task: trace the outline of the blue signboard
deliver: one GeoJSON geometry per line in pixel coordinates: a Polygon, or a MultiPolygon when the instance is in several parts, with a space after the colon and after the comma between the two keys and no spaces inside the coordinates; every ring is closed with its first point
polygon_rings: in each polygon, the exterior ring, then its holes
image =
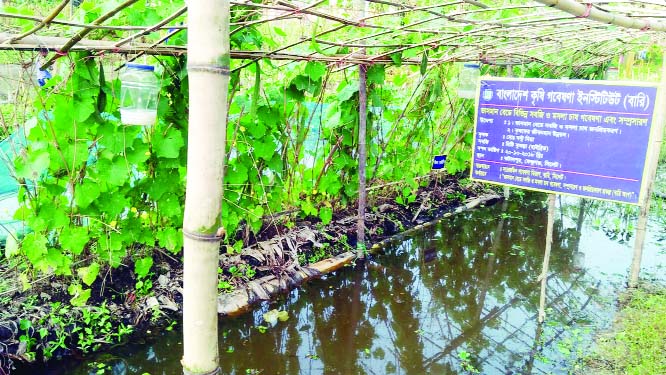
{"type": "Polygon", "coordinates": [[[638,204],[644,175],[657,89],[656,85],[631,83],[624,85],[599,81],[584,81],[481,78],[477,105],[471,178],[483,181],[554,193],[561,193],[634,204],[638,204]]]}
{"type": "Polygon", "coordinates": [[[437,155],[435,157],[434,155],[432,169],[443,169],[445,165],[447,155],[437,155]]]}

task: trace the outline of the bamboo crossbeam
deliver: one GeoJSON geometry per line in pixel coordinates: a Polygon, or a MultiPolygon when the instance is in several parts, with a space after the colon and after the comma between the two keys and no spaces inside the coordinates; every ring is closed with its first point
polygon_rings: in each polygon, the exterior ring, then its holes
{"type": "MultiPolygon", "coordinates": [[[[355,64],[366,64],[370,63],[385,64],[393,63],[389,57],[378,59],[369,56],[357,54],[351,55],[306,55],[291,53],[276,53],[272,51],[231,51],[231,59],[249,59],[256,60],[264,58],[283,61],[317,61],[327,63],[337,63],[341,62],[355,64]]],[[[130,46],[123,46],[117,47],[115,42],[83,39],[71,47],[70,51],[109,51],[122,54],[131,54],[144,53],[150,55],[176,56],[186,54],[186,46],[158,46],[146,44],[134,44],[130,46]]],[[[68,39],[59,37],[40,37],[30,36],[26,38],[19,44],[5,44],[4,42],[13,38],[11,34],[0,33],[0,50],[24,50],[29,51],[54,50],[68,39]]],[[[403,65],[420,65],[421,58],[403,59],[403,65]]]]}
{"type": "MultiPolygon", "coordinates": [[[[156,48],[163,43],[169,38],[175,35],[181,31],[183,30],[181,30],[177,29],[173,31],[164,36],[157,41],[150,45],[149,48],[156,48]]],[[[142,51],[128,60],[127,63],[134,61],[141,56],[148,54],[148,51],[142,51]]],[[[125,66],[125,64],[122,65],[122,66],[117,69],[115,70],[117,70],[125,66]]]]}
{"type": "MultiPolygon", "coordinates": [[[[133,54],[143,52],[152,55],[180,55],[186,52],[186,47],[182,46],[154,46],[146,44],[136,44],[129,46],[123,46],[117,47],[115,43],[110,41],[82,39],[70,48],[70,51],[111,51],[122,54],[133,54]]],[[[9,41],[16,37],[12,34],[0,33],[0,50],[7,50],[40,51],[44,50],[49,51],[57,50],[61,46],[68,41],[68,38],[47,36],[40,37],[33,35],[21,39],[20,43],[9,44],[9,41]]]]}
{"type": "MultiPolygon", "coordinates": [[[[339,8],[324,6],[325,0],[313,0],[297,3],[290,0],[279,0],[273,3],[255,3],[236,0],[230,2],[233,11],[259,12],[275,11],[279,14],[255,20],[241,21],[230,24],[236,27],[233,32],[238,32],[250,26],[279,24],[283,19],[305,15],[321,20],[327,28],[308,38],[289,38],[287,42],[271,51],[232,51],[232,59],[249,59],[233,70],[242,69],[260,59],[283,61],[317,61],[338,65],[336,72],[357,64],[391,64],[390,55],[411,50],[420,53],[431,50],[429,64],[438,64],[455,61],[511,59],[511,55],[518,55],[521,61],[541,61],[550,66],[568,65],[567,58],[576,58],[575,68],[606,61],[613,56],[641,43],[646,35],[655,36],[644,31],[661,31],[665,26],[655,18],[662,17],[666,5],[658,2],[621,0],[610,2],[593,0],[588,14],[588,6],[569,0],[538,0],[539,4],[550,5],[557,2],[559,6],[506,5],[490,0],[485,4],[467,0],[436,1],[420,6],[389,0],[365,0],[366,4],[382,4],[383,10],[376,8],[362,18],[350,19],[339,14],[339,8]],[[329,50],[341,47],[360,48],[384,50],[373,57],[335,54],[328,55],[329,50]],[[591,19],[612,15],[616,24],[631,23],[632,29],[610,30],[604,25],[587,21],[584,16],[591,19]],[[409,25],[382,23],[368,24],[368,20],[399,17],[411,13],[409,25]],[[479,14],[490,15],[510,9],[524,9],[520,14],[507,18],[485,17],[462,17],[479,14]],[[339,37],[348,28],[376,29],[342,41],[339,37]],[[418,42],[400,43],[400,39],[418,33],[418,42]],[[306,46],[314,40],[322,46],[316,52],[306,46]],[[473,3],[479,9],[459,9],[460,4],[473,3]],[[549,49],[556,49],[562,53],[544,57],[549,49]],[[463,29],[463,25],[474,25],[473,30],[463,29]],[[648,4],[653,6],[646,8],[636,4],[648,4]],[[635,15],[646,15],[641,19],[636,19],[635,15]]],[[[130,61],[141,55],[179,55],[184,53],[185,47],[162,45],[166,39],[188,27],[183,25],[167,25],[188,10],[184,6],[153,26],[118,26],[101,24],[115,13],[105,15],[91,24],[80,23],[58,19],[59,10],[66,6],[69,0],[62,0],[48,17],[39,17],[0,12],[0,18],[29,20],[38,23],[27,32],[0,35],[0,50],[56,50],[61,56],[69,50],[79,51],[86,50],[132,54],[130,61]],[[37,33],[48,25],[82,28],[70,39],[50,39],[37,33]],[[92,30],[116,30],[125,34],[117,40],[83,41],[83,37],[92,30]],[[175,29],[152,44],[129,43],[140,37],[166,28],[175,29]],[[57,40],[64,40],[62,47],[55,45],[57,40]]],[[[404,59],[403,64],[411,65],[420,63],[420,58],[404,59]]],[[[120,12],[134,1],[127,1],[111,12],[120,12]]],[[[48,33],[58,33],[61,29],[51,27],[48,33]]],[[[45,66],[50,65],[57,56],[52,56],[45,66]]]]}
{"type": "MultiPolygon", "coordinates": [[[[84,28],[77,33],[69,40],[59,49],[57,50],[56,54],[52,56],[43,64],[42,69],[46,69],[47,68],[54,63],[56,59],[60,57],[62,54],[66,54],[70,49],[80,41],[89,33],[94,30],[92,28],[84,28]]],[[[98,25],[117,14],[117,13],[133,4],[139,0],[127,0],[105,14],[93,21],[93,25],[98,25]]]]}
{"type": "Polygon", "coordinates": [[[233,35],[247,27],[257,24],[267,23],[287,18],[302,12],[309,9],[313,8],[323,3],[328,0],[320,0],[320,1],[302,8],[297,9],[289,8],[273,8],[275,9],[285,11],[286,13],[267,19],[262,19],[250,22],[239,27],[231,31],[230,35],[233,35]]]}
{"type": "MultiPolygon", "coordinates": [[[[81,28],[87,28],[103,30],[130,31],[144,30],[147,26],[132,26],[110,25],[98,25],[53,19],[49,22],[49,24],[81,28]]],[[[36,22],[40,23],[44,21],[44,19],[40,17],[4,12],[0,12],[0,19],[6,18],[7,19],[16,19],[36,22]]],[[[166,27],[162,27],[161,29],[174,28],[187,28],[184,26],[170,26],[166,27]]]]}
{"type": "MultiPolygon", "coordinates": [[[[313,15],[318,17],[350,26],[365,27],[371,28],[386,29],[383,26],[366,24],[356,21],[351,21],[345,18],[320,12],[314,11],[307,9],[301,9],[301,12],[305,14],[313,15]]],[[[295,10],[299,9],[299,7],[288,2],[281,0],[276,3],[284,6],[291,8],[295,10]]]]}
{"type": "Polygon", "coordinates": [[[419,7],[403,5],[399,10],[383,13],[373,15],[364,17],[364,20],[372,19],[374,18],[385,17],[393,15],[405,13],[405,8],[412,12],[420,11],[422,12],[426,12],[430,14],[438,16],[440,18],[448,18],[450,17],[439,12],[432,11],[431,9],[440,8],[446,6],[458,5],[465,2],[461,0],[450,2],[443,4],[437,4],[419,7]]]}
{"type": "Polygon", "coordinates": [[[652,22],[646,19],[636,19],[606,12],[573,0],[534,0],[540,3],[555,8],[573,15],[577,17],[588,18],[592,20],[608,24],[612,24],[618,26],[646,31],[650,30],[655,31],[666,31],[666,24],[662,22],[652,22]]]}

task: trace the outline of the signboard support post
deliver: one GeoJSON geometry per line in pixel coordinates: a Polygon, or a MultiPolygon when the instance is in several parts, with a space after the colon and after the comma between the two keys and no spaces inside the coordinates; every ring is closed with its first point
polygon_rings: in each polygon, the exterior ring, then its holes
{"type": "Polygon", "coordinates": [[[545,252],[541,276],[540,274],[541,283],[540,300],[538,316],[538,322],[543,323],[545,319],[545,312],[546,294],[549,264],[552,243],[556,195],[554,194],[548,194],[548,213],[546,237],[546,241],[545,252]]]}
{"type": "MultiPolygon", "coordinates": [[[[653,134],[652,138],[653,142],[648,161],[647,177],[646,182],[642,188],[643,189],[639,215],[636,231],[636,237],[634,243],[634,251],[628,284],[629,288],[636,288],[638,285],[640,273],[643,249],[646,232],[650,203],[659,160],[660,149],[663,141],[664,131],[666,120],[666,60],[662,63],[661,82],[657,96],[657,100],[655,117],[653,121],[653,134]]],[[[666,58],[666,51],[663,56],[666,58]]]]}
{"type": "MultiPolygon", "coordinates": [[[[505,201],[509,199],[510,197],[510,187],[505,185],[503,188],[503,193],[504,199],[505,201]]],[[[512,65],[508,65],[506,66],[507,72],[507,77],[514,77],[513,71],[513,67],[512,65]]]]}

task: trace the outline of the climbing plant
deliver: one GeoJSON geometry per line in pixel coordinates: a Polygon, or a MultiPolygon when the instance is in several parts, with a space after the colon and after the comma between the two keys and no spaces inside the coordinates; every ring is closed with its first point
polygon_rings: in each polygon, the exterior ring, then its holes
{"type": "MultiPolygon", "coordinates": [[[[20,206],[14,218],[24,221],[31,231],[21,241],[21,252],[31,263],[26,272],[52,272],[58,275],[72,275],[79,261],[95,264],[98,260],[116,268],[127,255],[127,249],[132,248],[138,254],[158,246],[177,253],[182,245],[182,235],[179,230],[182,222],[183,183],[185,174],[186,97],[187,83],[183,70],[183,60],[171,60],[163,64],[168,73],[163,85],[168,94],[162,96],[159,108],[161,121],[153,128],[124,126],[118,122],[118,81],[107,82],[103,67],[90,57],[82,54],[73,59],[71,78],[65,80],[56,76],[36,100],[37,121],[32,128],[26,130],[28,143],[24,153],[15,160],[16,175],[22,183],[19,193],[20,206]]],[[[90,292],[84,288],[95,280],[100,267],[87,267],[70,289],[74,302],[83,303],[90,292]]]]}
{"type": "MultiPolygon", "coordinates": [[[[90,288],[106,266],[118,267],[125,258],[149,259],[155,247],[177,254],[182,246],[182,219],[186,163],[188,84],[185,58],[153,58],[162,81],[157,125],[146,128],[120,125],[118,105],[119,81],[106,79],[111,72],[101,55],[69,53],[69,65],[47,83],[36,98],[30,126],[26,126],[27,146],[15,161],[15,174],[21,185],[20,204],[14,218],[24,221],[30,230],[22,239],[17,253],[28,261],[22,270],[25,283],[38,273],[51,273],[71,277],[70,293],[74,304],[84,304],[90,294],[90,288]]],[[[301,216],[317,217],[325,225],[332,220],[334,210],[353,204],[358,193],[358,167],[357,156],[359,112],[358,70],[313,61],[291,62],[281,65],[265,60],[233,60],[227,124],[228,143],[222,220],[228,234],[225,240],[226,251],[237,251],[260,236],[274,214],[287,209],[297,209],[301,216]]],[[[459,99],[456,94],[458,64],[429,67],[427,47],[391,55],[392,65],[367,65],[368,99],[368,177],[371,186],[397,181],[396,202],[407,205],[414,200],[418,176],[428,174],[433,155],[447,155],[446,172],[457,175],[467,169],[471,155],[473,108],[471,100],[459,99]],[[422,56],[421,66],[402,66],[403,59],[422,56]]],[[[250,7],[237,6],[231,23],[246,25],[231,32],[231,43],[234,50],[256,50],[274,46],[287,34],[279,27],[252,26],[259,14],[250,7]]],[[[603,66],[555,71],[537,62],[514,68],[514,75],[548,77],[566,74],[574,78],[596,78],[603,72],[603,66]]],[[[126,13],[113,23],[147,24],[175,10],[173,4],[164,9],[149,7],[138,13],[126,13]]],[[[105,5],[84,2],[79,11],[87,21],[105,12],[105,5]]],[[[185,43],[186,32],[170,37],[169,45],[185,43]]],[[[503,74],[502,69],[485,64],[485,74],[503,74]]],[[[418,43],[411,33],[398,43],[418,43]]],[[[311,48],[328,51],[313,38],[311,48]]],[[[351,53],[349,48],[343,46],[334,53],[351,53]]]]}

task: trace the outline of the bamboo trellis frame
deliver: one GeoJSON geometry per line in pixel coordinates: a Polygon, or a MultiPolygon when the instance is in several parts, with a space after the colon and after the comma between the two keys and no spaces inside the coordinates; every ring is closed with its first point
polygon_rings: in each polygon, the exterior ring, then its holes
{"type": "MultiPolygon", "coordinates": [[[[602,63],[637,44],[661,41],[666,30],[666,4],[649,0],[637,1],[594,1],[585,4],[572,1],[538,0],[506,5],[498,0],[481,1],[469,0],[440,0],[424,5],[415,0],[400,2],[385,0],[368,0],[368,15],[357,21],[353,15],[359,11],[358,6],[336,7],[324,0],[278,0],[259,3],[237,0],[231,2],[231,12],[250,11],[259,18],[231,23],[232,34],[249,27],[258,27],[270,33],[273,27],[291,27],[294,18],[300,18],[304,30],[313,32],[308,36],[287,35],[276,39],[278,45],[271,50],[233,50],[231,56],[234,61],[231,69],[239,69],[261,59],[289,61],[318,61],[344,69],[355,65],[392,64],[397,53],[403,55],[401,63],[407,65],[420,65],[422,54],[427,53],[429,65],[458,61],[490,62],[506,60],[521,62],[538,61],[547,65],[580,67],[602,63]],[[370,53],[338,53],[335,49],[351,49],[365,47],[370,53]],[[582,54],[575,62],[567,59],[576,54],[582,54]],[[314,42],[321,48],[311,48],[314,42]],[[608,23],[620,25],[611,28],[608,23]]],[[[48,67],[54,60],[70,51],[86,50],[98,53],[119,53],[129,55],[158,55],[177,56],[186,53],[185,46],[164,44],[168,38],[188,28],[183,23],[187,10],[184,3],[173,7],[173,11],[159,22],[148,25],[119,25],[114,19],[132,11],[137,2],[132,0],[125,1],[92,22],[84,23],[71,19],[62,11],[70,1],[62,0],[44,17],[1,11],[0,50],[36,50],[51,52],[44,66],[48,67]],[[11,25],[14,20],[34,23],[33,27],[23,30],[11,25]],[[113,31],[99,38],[83,39],[95,30],[113,31]]],[[[129,61],[137,56],[128,56],[129,61]]]]}

